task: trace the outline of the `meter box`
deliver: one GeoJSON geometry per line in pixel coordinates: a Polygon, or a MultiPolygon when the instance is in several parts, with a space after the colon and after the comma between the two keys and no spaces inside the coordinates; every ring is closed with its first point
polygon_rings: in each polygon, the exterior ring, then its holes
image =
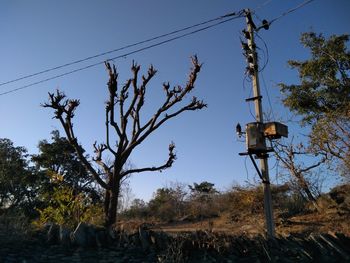
{"type": "Polygon", "coordinates": [[[246,144],[248,152],[254,153],[258,152],[262,152],[266,151],[266,147],[264,137],[264,133],[263,128],[264,128],[263,124],[256,122],[252,122],[254,123],[248,123],[246,126],[246,144]]]}
{"type": "Polygon", "coordinates": [[[278,122],[270,122],[264,124],[264,133],[265,137],[272,139],[278,139],[282,137],[288,137],[288,126],[278,122]]]}

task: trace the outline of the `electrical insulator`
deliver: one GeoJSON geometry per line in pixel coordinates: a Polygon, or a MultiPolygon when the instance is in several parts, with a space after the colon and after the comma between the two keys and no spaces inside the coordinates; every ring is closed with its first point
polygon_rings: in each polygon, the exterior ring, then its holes
{"type": "Polygon", "coordinates": [[[249,54],[246,58],[248,63],[253,63],[253,57],[250,55],[249,54]]]}
{"type": "Polygon", "coordinates": [[[269,22],[268,21],[264,19],[262,22],[262,27],[266,30],[270,29],[269,28],[269,22]]]}
{"type": "Polygon", "coordinates": [[[249,67],[246,67],[246,72],[250,73],[248,74],[250,75],[254,75],[254,70],[251,66],[247,66],[249,67]]]}
{"type": "Polygon", "coordinates": [[[247,43],[241,42],[242,49],[246,51],[246,52],[250,51],[250,49],[247,43]]]}
{"type": "Polygon", "coordinates": [[[246,39],[250,39],[250,35],[249,32],[248,32],[244,29],[243,28],[242,32],[244,35],[246,39]]]}

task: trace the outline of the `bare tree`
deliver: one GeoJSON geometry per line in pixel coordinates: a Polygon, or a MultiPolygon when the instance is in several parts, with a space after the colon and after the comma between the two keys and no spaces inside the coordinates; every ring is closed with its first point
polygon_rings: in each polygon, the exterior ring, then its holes
{"type": "Polygon", "coordinates": [[[132,191],[129,180],[124,180],[121,182],[121,186],[119,198],[117,211],[120,213],[121,213],[127,210],[131,205],[133,199],[135,199],[135,197],[132,191]]]}
{"type": "Polygon", "coordinates": [[[131,174],[152,171],[161,171],[171,167],[176,157],[174,150],[175,146],[173,142],[169,146],[169,154],[168,159],[163,165],[129,169],[123,169],[124,165],[128,160],[133,150],[138,146],[152,133],[169,120],[187,111],[199,110],[207,106],[204,102],[194,97],[186,105],[180,104],[193,89],[199,72],[202,66],[195,55],[192,59],[192,66],[188,81],[184,87],[176,86],[171,88],[169,83],[164,83],[163,88],[165,93],[165,97],[164,101],[152,117],[144,122],[141,119],[141,111],[144,105],[147,85],[157,72],[152,65],[149,67],[148,72],[139,79],[140,66],[133,62],[131,69],[133,77],[127,80],[125,84],[119,87],[118,82],[118,74],[115,66],[107,62],[105,63],[109,76],[109,80],[107,84],[109,97],[106,103],[105,116],[105,121],[106,141],[100,144],[94,143],[95,157],[90,160],[83,154],[83,149],[79,144],[73,128],[73,119],[75,111],[79,105],[79,100],[73,99],[66,99],[65,94],[59,91],[55,93],[49,93],[49,101],[42,106],[54,109],[55,118],[59,120],[64,129],[68,140],[77,153],[81,162],[91,174],[95,180],[105,191],[104,209],[105,213],[105,222],[106,226],[110,226],[116,223],[117,219],[117,211],[118,199],[122,179],[131,174]],[[112,165],[107,165],[103,157],[106,150],[112,157],[112,165]],[[110,133],[112,129],[118,138],[115,146],[110,143],[110,133]],[[100,170],[104,174],[106,179],[102,178],[100,170]],[[97,164],[99,168],[94,167],[93,162],[97,164]]]}
{"type": "Polygon", "coordinates": [[[327,155],[320,154],[317,156],[313,153],[301,143],[297,144],[293,144],[293,137],[290,143],[283,143],[278,141],[274,141],[272,145],[276,158],[281,161],[282,165],[289,173],[293,181],[295,182],[301,193],[306,196],[306,199],[312,202],[317,209],[318,207],[316,201],[316,197],[318,196],[317,189],[313,189],[311,182],[306,179],[306,175],[316,168],[324,164],[327,160],[327,155]],[[314,161],[307,164],[299,159],[306,159],[311,157],[314,161]]]}

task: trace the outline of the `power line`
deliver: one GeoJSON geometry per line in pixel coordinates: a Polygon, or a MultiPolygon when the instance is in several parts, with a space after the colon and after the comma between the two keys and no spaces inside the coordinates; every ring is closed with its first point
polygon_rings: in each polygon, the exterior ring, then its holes
{"type": "Polygon", "coordinates": [[[295,11],[312,2],[316,0],[307,0],[303,2],[297,6],[286,11],[279,16],[269,21],[269,25],[270,25],[277,20],[278,20],[283,17],[295,11]]]}
{"type": "Polygon", "coordinates": [[[159,35],[154,37],[131,44],[118,48],[97,54],[84,58],[70,62],[50,68],[34,73],[22,76],[12,80],[7,81],[0,83],[0,86],[2,86],[22,80],[46,73],[63,68],[83,62],[96,58],[113,53],[133,47],[150,42],[156,40],[169,36],[186,31],[193,28],[205,25],[209,23],[224,19],[225,18],[237,15],[236,13],[230,13],[225,15],[215,18],[199,23],[179,29],[172,31],[168,33],[159,35]]]}
{"type": "Polygon", "coordinates": [[[84,70],[100,65],[106,62],[107,61],[111,61],[128,56],[132,54],[138,53],[145,50],[159,46],[190,35],[206,30],[213,27],[233,20],[238,18],[242,16],[243,15],[239,14],[237,16],[215,23],[211,25],[194,30],[189,32],[157,43],[141,48],[135,50],[115,57],[109,58],[109,59],[92,64],[73,70],[60,74],[51,77],[35,82],[13,89],[0,93],[0,97],[1,96],[21,90],[28,88],[32,86],[46,82],[55,79],[68,75],[84,70]]]}
{"type": "Polygon", "coordinates": [[[263,73],[261,73],[261,75],[263,82],[263,86],[268,99],[268,101],[270,108],[270,112],[271,112],[274,119],[275,121],[276,117],[274,113],[270,97],[268,89],[266,84],[265,79],[263,75],[263,73]]]}
{"type": "MultiPolygon", "coordinates": [[[[261,40],[265,48],[265,52],[263,49],[261,49],[263,52],[265,56],[265,61],[262,67],[259,71],[260,72],[262,72],[265,68],[267,65],[269,61],[269,51],[266,43],[262,37],[259,37],[261,36],[257,33],[259,32],[256,32],[256,36],[261,40]]],[[[259,48],[258,46],[257,48],[259,48]]]]}
{"type": "Polygon", "coordinates": [[[255,9],[255,11],[262,8],[270,3],[272,0],[268,0],[266,1],[255,9]]]}
{"type": "MultiPolygon", "coordinates": [[[[203,25],[219,20],[221,20],[227,17],[232,17],[230,18],[196,30],[150,45],[109,59],[92,64],[73,70],[60,74],[22,86],[18,88],[13,89],[0,93],[0,96],[15,92],[19,90],[25,89],[35,85],[39,84],[71,74],[94,67],[95,66],[102,64],[106,61],[110,61],[143,51],[151,48],[156,47],[175,40],[200,32],[210,28],[230,21],[234,19],[242,17],[244,13],[242,10],[237,13],[231,13],[212,19],[164,34],[154,37],[132,44],[119,48],[98,54],[74,61],[61,65],[44,70],[39,72],[27,75],[8,81],[0,83],[0,87],[1,86],[15,82],[32,77],[79,63],[108,54],[109,54],[152,41],[197,27],[203,25]]],[[[277,20],[293,12],[314,1],[315,0],[307,0],[295,7],[286,11],[279,16],[271,20],[268,25],[270,25],[277,20]]],[[[273,0],[268,0],[256,9],[259,9],[268,4],[273,0]]]]}

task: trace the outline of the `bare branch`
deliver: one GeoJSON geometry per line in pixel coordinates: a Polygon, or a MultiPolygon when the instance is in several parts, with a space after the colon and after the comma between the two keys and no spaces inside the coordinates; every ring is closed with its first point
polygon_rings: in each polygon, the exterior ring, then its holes
{"type": "Polygon", "coordinates": [[[109,110],[107,105],[106,110],[106,114],[105,118],[106,118],[105,122],[106,130],[106,145],[109,151],[116,157],[116,153],[112,148],[110,145],[109,138],[109,110]]]}
{"type": "Polygon", "coordinates": [[[162,105],[148,122],[136,132],[132,139],[130,146],[128,148],[129,152],[144,140],[154,131],[167,121],[185,111],[192,111],[201,109],[208,106],[202,101],[200,101],[195,97],[193,97],[191,102],[176,111],[172,113],[165,113],[169,110],[177,104],[183,100],[183,99],[189,92],[193,90],[196,79],[201,67],[196,56],[192,57],[192,67],[190,75],[185,88],[176,85],[171,91],[169,83],[163,83],[163,89],[165,90],[166,96],[165,102],[162,105]],[[163,112],[164,116],[159,120],[159,118],[163,112]]]}
{"type": "Polygon", "coordinates": [[[103,144],[97,144],[96,140],[94,144],[93,143],[94,151],[95,155],[96,155],[94,159],[93,157],[93,161],[94,161],[102,167],[106,173],[110,172],[108,167],[102,160],[102,155],[105,150],[108,149],[107,145],[103,144]]]}
{"type": "Polygon", "coordinates": [[[157,167],[151,167],[135,169],[132,169],[124,171],[121,176],[123,177],[129,174],[135,173],[139,173],[149,171],[160,171],[160,172],[168,168],[170,168],[176,159],[176,154],[174,153],[175,145],[173,142],[169,145],[169,157],[165,164],[162,165],[157,167]]]}
{"type": "Polygon", "coordinates": [[[86,158],[83,153],[84,151],[82,147],[78,144],[77,140],[74,135],[72,120],[74,116],[74,112],[76,108],[77,108],[79,104],[79,100],[64,100],[66,97],[64,93],[57,90],[56,95],[53,93],[49,93],[49,102],[42,104],[43,107],[53,108],[55,111],[55,118],[59,119],[64,129],[67,136],[68,141],[74,148],[79,158],[85,167],[92,175],[97,182],[104,188],[108,188],[107,184],[103,181],[87,159],[86,158]]]}
{"type": "Polygon", "coordinates": [[[115,110],[114,108],[115,104],[115,100],[117,96],[118,84],[118,75],[115,67],[113,64],[113,70],[112,68],[110,64],[111,63],[105,62],[105,65],[109,74],[109,80],[107,84],[109,92],[109,101],[107,102],[106,111],[109,112],[110,119],[110,123],[114,128],[118,135],[119,136],[121,136],[121,132],[119,127],[117,123],[115,121],[115,110]]]}

